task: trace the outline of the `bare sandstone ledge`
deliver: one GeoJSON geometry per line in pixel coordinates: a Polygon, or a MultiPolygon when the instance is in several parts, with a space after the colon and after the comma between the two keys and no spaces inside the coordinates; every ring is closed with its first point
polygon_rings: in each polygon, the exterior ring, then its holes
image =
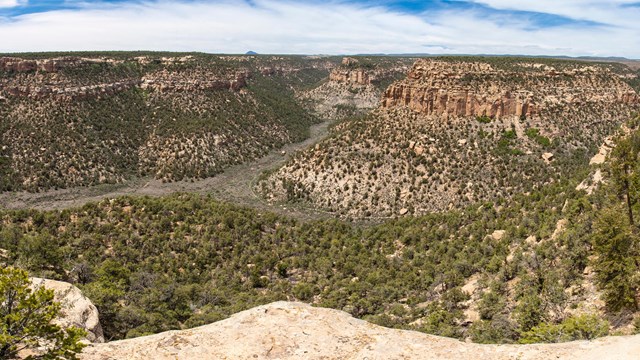
{"type": "Polygon", "coordinates": [[[457,340],[434,336],[412,331],[389,329],[354,318],[342,311],[312,307],[306,304],[290,302],[277,302],[238,313],[225,320],[190,330],[172,331],[144,337],[101,344],[94,344],[85,349],[80,359],[89,360],[130,359],[449,359],[616,359],[638,359],[640,352],[640,336],[609,337],[592,341],[583,341],[560,344],[513,345],[484,345],[464,343],[457,340]]]}

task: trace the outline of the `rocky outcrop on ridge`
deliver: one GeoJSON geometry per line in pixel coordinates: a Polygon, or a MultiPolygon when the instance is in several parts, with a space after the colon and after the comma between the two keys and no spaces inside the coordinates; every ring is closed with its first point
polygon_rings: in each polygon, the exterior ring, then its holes
{"type": "Polygon", "coordinates": [[[404,106],[426,115],[453,116],[459,117],[482,116],[497,118],[508,116],[539,116],[541,109],[551,105],[584,106],[589,103],[634,104],[638,102],[638,96],[631,87],[604,67],[599,67],[588,64],[560,70],[548,65],[533,63],[516,63],[513,69],[499,69],[487,63],[475,62],[450,62],[423,59],[416,62],[405,80],[395,83],[387,89],[382,100],[382,108],[390,108],[404,106]]]}
{"type": "Polygon", "coordinates": [[[375,75],[374,73],[363,68],[359,67],[359,61],[353,58],[345,57],[342,62],[341,66],[333,69],[330,74],[329,79],[330,81],[347,83],[361,85],[368,85],[372,83],[372,80],[375,80],[375,75]]]}
{"type": "Polygon", "coordinates": [[[88,298],[86,298],[78,288],[68,283],[53,280],[38,278],[32,278],[32,282],[33,286],[41,286],[54,291],[54,300],[61,304],[61,310],[60,317],[56,320],[60,326],[67,327],[74,326],[86,330],[87,334],[86,339],[93,343],[102,343],[105,341],[99,319],[98,310],[88,298]]]}
{"type": "Polygon", "coordinates": [[[339,66],[333,68],[330,73],[328,79],[324,84],[302,94],[301,98],[311,100],[317,113],[324,117],[337,118],[342,118],[365,112],[377,107],[384,89],[389,83],[403,76],[409,68],[410,58],[383,60],[378,59],[374,62],[367,58],[359,58],[345,57],[339,66]]]}
{"type": "Polygon", "coordinates": [[[640,349],[640,335],[601,338],[593,341],[582,341],[559,344],[512,345],[485,345],[466,343],[455,340],[412,331],[389,329],[354,318],[342,311],[313,307],[301,303],[277,302],[238,313],[226,320],[193,329],[167,332],[154,335],[102,344],[95,344],[85,349],[80,358],[84,360],[129,359],[133,360],[152,359],[187,359],[191,360],[204,359],[399,359],[471,359],[520,360],[547,359],[615,359],[619,360],[636,359],[640,349]]]}
{"type": "Polygon", "coordinates": [[[0,57],[0,71],[11,72],[38,72],[53,73],[58,71],[65,67],[78,66],[90,64],[110,63],[111,64],[119,62],[117,60],[106,58],[85,58],[70,56],[55,58],[47,59],[25,59],[17,57],[0,57]]]}
{"type": "Polygon", "coordinates": [[[142,89],[162,91],[186,91],[209,90],[226,90],[237,91],[246,86],[251,73],[247,70],[243,71],[231,72],[220,78],[210,78],[206,72],[201,69],[185,74],[178,72],[172,72],[165,69],[163,70],[143,77],[140,85],[142,89]]]}

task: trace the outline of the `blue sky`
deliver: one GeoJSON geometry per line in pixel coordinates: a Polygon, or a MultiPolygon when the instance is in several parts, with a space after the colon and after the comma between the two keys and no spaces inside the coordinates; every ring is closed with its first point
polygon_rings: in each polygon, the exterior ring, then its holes
{"type": "Polygon", "coordinates": [[[79,50],[156,50],[199,51],[219,53],[242,53],[252,50],[262,53],[333,54],[372,53],[423,53],[623,56],[640,59],[640,0],[439,0],[427,1],[405,0],[332,0],[328,1],[256,0],[0,0],[0,52],[79,50]]]}

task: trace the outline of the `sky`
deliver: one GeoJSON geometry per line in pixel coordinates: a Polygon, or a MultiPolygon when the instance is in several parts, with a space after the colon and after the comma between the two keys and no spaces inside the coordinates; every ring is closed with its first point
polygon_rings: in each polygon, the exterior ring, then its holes
{"type": "Polygon", "coordinates": [[[372,1],[352,0],[96,0],[0,0],[0,52],[106,50],[198,51],[212,53],[244,53],[251,50],[263,54],[389,54],[415,53],[446,54],[499,54],[597,56],[617,56],[640,59],[640,0],[376,0],[372,1]]]}

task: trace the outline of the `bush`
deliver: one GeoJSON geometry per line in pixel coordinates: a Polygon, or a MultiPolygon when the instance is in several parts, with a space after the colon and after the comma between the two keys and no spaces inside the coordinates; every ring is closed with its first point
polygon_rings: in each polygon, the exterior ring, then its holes
{"type": "Polygon", "coordinates": [[[547,147],[551,145],[551,143],[550,139],[544,136],[540,135],[539,130],[540,129],[534,128],[528,128],[525,132],[526,136],[534,140],[539,144],[545,147],[547,147]]]}
{"type": "Polygon", "coordinates": [[[588,340],[603,336],[608,335],[609,331],[609,323],[605,320],[601,320],[595,315],[583,315],[571,317],[559,324],[542,323],[521,335],[520,343],[526,344],[543,342],[554,343],[578,340],[588,340]]]}
{"type": "Polygon", "coordinates": [[[0,269],[0,359],[16,359],[20,351],[28,349],[37,349],[38,355],[30,356],[29,359],[76,359],[76,354],[80,352],[85,345],[80,342],[81,337],[85,335],[84,330],[72,327],[65,329],[51,322],[59,315],[61,305],[53,300],[54,295],[52,290],[48,290],[43,287],[30,288],[31,283],[25,271],[9,267],[0,269]]]}
{"type": "Polygon", "coordinates": [[[481,115],[483,116],[477,116],[476,119],[478,122],[486,124],[489,123],[491,123],[492,119],[489,117],[485,115],[481,115]]]}

